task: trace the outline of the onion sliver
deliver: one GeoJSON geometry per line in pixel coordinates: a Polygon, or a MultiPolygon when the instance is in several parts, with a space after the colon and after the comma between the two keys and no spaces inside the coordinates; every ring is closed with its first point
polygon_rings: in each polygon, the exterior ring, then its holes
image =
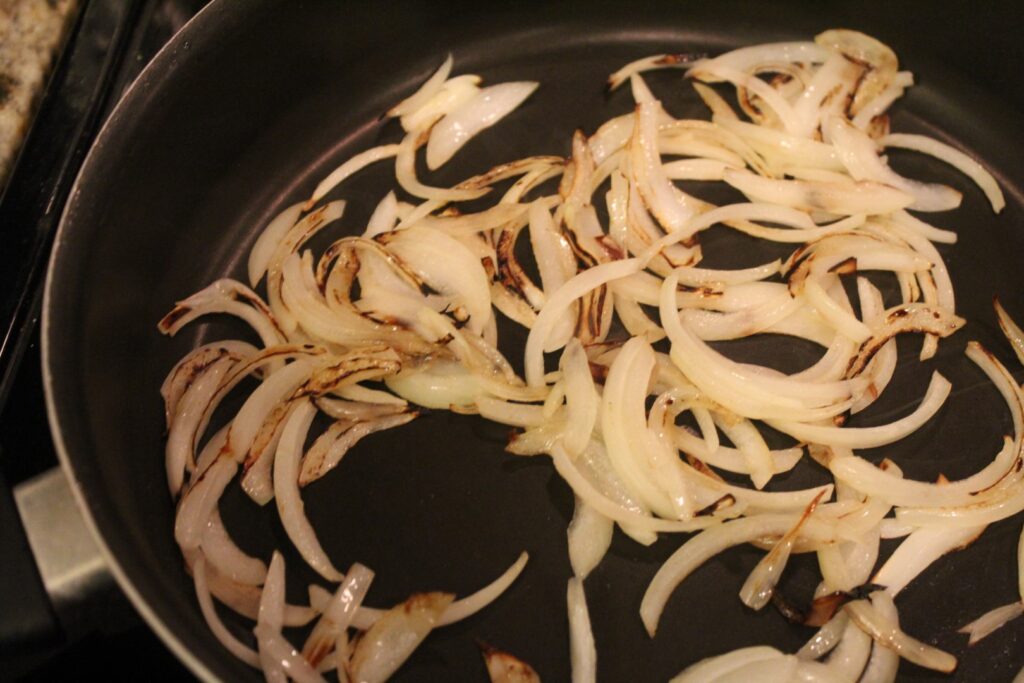
{"type": "Polygon", "coordinates": [[[754,201],[771,202],[807,211],[821,211],[842,215],[886,213],[907,207],[913,203],[913,197],[901,191],[882,184],[867,181],[842,183],[796,180],[774,180],[760,177],[746,171],[730,171],[725,172],[724,180],[754,201]]]}
{"type": "Polygon", "coordinates": [[[576,498],[574,514],[567,531],[569,556],[574,575],[584,580],[592,569],[596,567],[604,556],[610,545],[614,528],[613,521],[599,513],[581,499],[576,498]]]}
{"type": "Polygon", "coordinates": [[[967,545],[982,533],[985,527],[966,527],[962,528],[922,528],[911,532],[872,578],[872,582],[884,587],[889,595],[895,597],[911,581],[938,559],[947,553],[967,545]]]}
{"type": "Polygon", "coordinates": [[[290,229],[298,220],[303,210],[303,203],[299,202],[284,209],[268,223],[250,251],[247,268],[250,286],[255,287],[266,272],[270,261],[277,246],[290,229]]]}
{"type": "Polygon", "coordinates": [[[531,386],[541,386],[544,372],[543,353],[545,342],[562,314],[570,307],[575,300],[609,282],[634,274],[641,269],[641,261],[635,258],[616,261],[595,266],[575,276],[553,294],[540,312],[527,340],[525,351],[525,371],[527,383],[531,386]]]}
{"type": "MultiPolygon", "coordinates": [[[[641,604],[640,615],[649,634],[654,637],[660,616],[672,592],[693,571],[707,560],[730,547],[762,538],[781,537],[792,528],[800,518],[793,515],[764,514],[733,520],[705,530],[690,539],[661,566],[646,590],[641,604]]],[[[803,524],[798,536],[815,542],[829,543],[836,539],[836,529],[812,516],[803,524]]]]}
{"type": "MultiPolygon", "coordinates": [[[[899,662],[899,654],[893,650],[875,641],[872,648],[872,653],[859,683],[895,683],[899,662]]],[[[879,591],[872,594],[871,603],[882,617],[897,627],[899,626],[898,612],[891,597],[885,591],[879,591]]]]}
{"type": "Polygon", "coordinates": [[[275,457],[273,474],[275,499],[281,521],[290,539],[307,563],[328,581],[341,581],[344,577],[333,565],[317,540],[315,531],[304,513],[304,507],[299,491],[298,479],[303,446],[317,409],[309,399],[303,397],[299,406],[288,419],[284,427],[275,457]]]}
{"type": "Polygon", "coordinates": [[[250,666],[259,667],[260,661],[258,653],[240,641],[231,633],[217,614],[206,580],[206,570],[204,557],[200,556],[193,566],[193,576],[197,598],[204,618],[217,639],[233,655],[250,666]]]}
{"type": "Polygon", "coordinates": [[[809,660],[815,660],[824,656],[834,649],[842,637],[849,622],[849,618],[845,612],[840,611],[818,630],[815,634],[796,654],[798,658],[809,660]]]}
{"type": "Polygon", "coordinates": [[[935,372],[923,399],[915,411],[907,416],[887,425],[876,427],[852,428],[846,427],[842,428],[779,420],[766,420],[772,427],[802,441],[852,448],[871,448],[892,443],[907,436],[918,429],[933,416],[941,407],[950,393],[952,384],[937,372],[935,372]]]}
{"type": "Polygon", "coordinates": [[[310,210],[317,202],[343,181],[360,170],[371,164],[384,159],[391,158],[397,155],[399,148],[398,144],[389,144],[371,148],[353,156],[333,171],[318,184],[311,196],[302,207],[305,211],[310,210]]]}
{"type": "Polygon", "coordinates": [[[1024,614],[1024,603],[1017,601],[991,610],[970,623],[960,628],[957,632],[969,634],[968,645],[973,645],[1010,621],[1024,614]]]}
{"type": "Polygon", "coordinates": [[[921,152],[935,157],[953,166],[972,179],[984,192],[995,212],[999,213],[1005,206],[1005,200],[998,184],[989,172],[976,161],[962,152],[933,138],[920,135],[906,134],[889,134],[877,140],[881,146],[901,148],[921,152]]]}
{"type": "Polygon", "coordinates": [[[698,517],[687,521],[662,519],[639,513],[622,506],[601,493],[577,468],[563,448],[557,443],[552,445],[551,454],[557,471],[579,497],[601,514],[624,526],[653,533],[667,532],[671,533],[690,532],[717,524],[719,520],[712,517],[698,517]]]}
{"type": "Polygon", "coordinates": [[[223,576],[238,583],[255,586],[262,585],[266,577],[267,567],[263,561],[246,554],[237,546],[223,525],[219,511],[215,509],[209,519],[201,541],[201,549],[206,558],[217,570],[223,576]]]}
{"type": "Polygon", "coordinates": [[[435,170],[445,163],[470,139],[484,129],[493,125],[515,109],[532,94],[539,84],[535,82],[511,82],[488,87],[481,90],[472,98],[444,117],[431,130],[426,152],[427,165],[431,170],[435,170]]]}
{"type": "Polygon", "coordinates": [[[356,646],[352,656],[350,671],[353,679],[362,683],[382,683],[390,677],[412,653],[427,635],[438,623],[440,616],[452,601],[453,595],[442,593],[426,593],[412,596],[409,600],[384,613],[367,631],[356,646]]]}
{"type": "Polygon", "coordinates": [[[569,580],[567,590],[567,602],[569,619],[572,683],[594,683],[596,679],[596,671],[597,657],[584,590],[582,579],[577,576],[569,580]]]}
{"type": "Polygon", "coordinates": [[[784,654],[773,648],[765,646],[753,646],[736,650],[720,656],[705,659],[689,667],[671,680],[670,683],[706,683],[719,680],[726,675],[745,668],[750,665],[765,665],[785,658],[784,654]]]}
{"type": "Polygon", "coordinates": [[[412,113],[424,106],[427,102],[439,92],[450,74],[453,64],[453,56],[449,53],[437,70],[423,83],[417,91],[394,106],[388,112],[389,117],[401,117],[412,113]]]}
{"type": "Polygon", "coordinates": [[[896,651],[902,657],[920,666],[948,673],[956,669],[957,661],[955,657],[943,651],[921,642],[903,633],[897,624],[887,619],[867,600],[857,600],[847,604],[844,608],[855,623],[879,643],[896,651]]]}
{"type": "MultiPolygon", "coordinates": [[[[437,625],[442,626],[452,624],[472,616],[498,598],[519,576],[529,559],[529,554],[523,551],[518,558],[503,574],[486,586],[474,593],[448,605],[440,616],[437,625]]],[[[367,630],[387,611],[361,605],[352,618],[352,626],[360,630],[367,630]]],[[[327,600],[315,599],[311,591],[311,603],[314,608],[322,612],[328,608],[327,600]]]]}

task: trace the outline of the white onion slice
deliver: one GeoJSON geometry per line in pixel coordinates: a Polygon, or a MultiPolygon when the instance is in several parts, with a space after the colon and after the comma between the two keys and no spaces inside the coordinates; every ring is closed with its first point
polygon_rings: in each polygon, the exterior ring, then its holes
{"type": "Polygon", "coordinates": [[[274,252],[285,235],[297,221],[303,210],[303,201],[285,208],[268,223],[251,249],[247,264],[247,268],[250,286],[255,287],[265,274],[274,252]]]}
{"type": "Polygon", "coordinates": [[[197,598],[204,618],[214,635],[229,652],[242,661],[251,666],[260,667],[260,659],[258,653],[237,639],[225,625],[216,611],[206,580],[206,574],[205,559],[200,555],[193,566],[193,576],[197,598]]]}
{"type": "Polygon", "coordinates": [[[1005,200],[997,182],[988,171],[968,155],[931,137],[909,134],[889,134],[878,140],[881,147],[896,147],[921,152],[937,158],[953,166],[972,179],[984,192],[995,212],[999,213],[1005,206],[1005,200]]]}
{"type": "Polygon", "coordinates": [[[883,426],[855,428],[846,427],[842,428],[780,420],[766,420],[771,426],[801,441],[853,448],[870,448],[888,444],[906,437],[927,422],[941,407],[950,393],[952,384],[937,372],[935,372],[923,399],[914,412],[905,417],[883,426]]]}
{"type": "Polygon", "coordinates": [[[721,680],[725,676],[742,670],[751,665],[768,666],[785,658],[783,653],[773,648],[766,646],[754,646],[735,650],[726,654],[705,659],[689,667],[672,679],[669,683],[708,683],[721,680]]]}
{"type": "Polygon", "coordinates": [[[857,600],[846,604],[844,608],[855,623],[879,643],[896,651],[902,657],[920,666],[950,674],[956,667],[957,659],[950,654],[914,639],[902,631],[897,624],[887,619],[867,600],[857,600]]]}
{"type": "Polygon", "coordinates": [[[182,497],[177,510],[174,529],[175,539],[184,552],[198,548],[206,527],[206,523],[219,501],[227,484],[234,478],[239,464],[231,457],[218,457],[210,466],[199,474],[197,483],[192,484],[182,497]]]}
{"type": "Polygon", "coordinates": [[[998,299],[994,299],[994,305],[998,319],[999,325],[1014,351],[1019,361],[1024,365],[1024,332],[1013,320],[1008,314],[1001,304],[998,299]]]}
{"type": "Polygon", "coordinates": [[[223,525],[219,512],[216,508],[208,520],[206,529],[203,535],[200,546],[203,554],[222,576],[241,584],[257,586],[264,583],[268,567],[263,561],[248,555],[237,546],[223,525]]]}
{"type": "Polygon", "coordinates": [[[427,166],[434,171],[445,163],[470,139],[480,132],[496,123],[514,110],[534,92],[539,84],[535,82],[510,82],[484,88],[477,93],[469,100],[445,116],[431,130],[426,152],[427,166]]]}
{"type": "Polygon", "coordinates": [[[268,570],[267,579],[260,596],[257,627],[263,627],[267,631],[263,638],[257,632],[260,664],[267,679],[271,683],[287,681],[279,652],[273,652],[265,646],[268,637],[274,634],[280,635],[283,619],[283,613],[285,602],[285,569],[283,556],[275,550],[268,570]]]}
{"type": "Polygon", "coordinates": [[[888,594],[894,597],[900,593],[905,586],[939,558],[949,552],[967,545],[980,535],[984,528],[973,527],[947,529],[943,528],[923,528],[912,531],[872,578],[872,582],[885,587],[888,594]]]}
{"type": "Polygon", "coordinates": [[[453,595],[442,593],[425,593],[412,596],[405,602],[385,612],[361,638],[353,651],[350,668],[351,678],[362,683],[383,683],[394,673],[438,623],[441,615],[452,601],[453,595]]]}
{"type": "MultiPolygon", "coordinates": [[[[899,665],[899,654],[875,640],[870,658],[859,683],[894,683],[899,665]]],[[[882,617],[897,627],[899,626],[898,612],[890,595],[882,590],[872,594],[871,603],[882,617]]]]}
{"type": "Polygon", "coordinates": [[[796,654],[798,658],[809,660],[815,660],[825,656],[835,648],[844,634],[849,621],[847,614],[843,611],[839,611],[825,624],[812,637],[796,654]]]}
{"type": "Polygon", "coordinates": [[[613,521],[603,515],[581,499],[576,498],[574,514],[567,531],[569,556],[574,575],[583,580],[598,565],[610,546],[614,527],[613,521]]]}
{"type": "Polygon", "coordinates": [[[524,661],[518,659],[512,655],[490,647],[481,645],[490,683],[540,683],[540,678],[532,667],[524,661]]]}
{"type": "Polygon", "coordinates": [[[275,501],[282,524],[290,539],[307,563],[328,581],[341,581],[344,577],[333,565],[318,541],[314,530],[304,512],[304,506],[299,491],[298,479],[303,446],[317,409],[309,399],[303,398],[285,424],[275,456],[273,477],[275,501]]]}
{"type": "Polygon", "coordinates": [[[417,91],[397,104],[388,111],[388,117],[401,117],[414,112],[419,109],[438,93],[448,78],[453,65],[453,57],[450,52],[438,68],[420,87],[417,91]]]}
{"type": "Polygon", "coordinates": [[[350,158],[334,170],[320,182],[314,190],[311,196],[302,207],[304,211],[310,210],[319,201],[338,185],[354,174],[373,163],[396,156],[400,146],[396,144],[389,144],[371,148],[355,155],[350,158]]]}
{"type": "Polygon", "coordinates": [[[958,207],[962,198],[961,193],[947,186],[923,183],[905,178],[897,174],[879,158],[875,141],[839,116],[831,116],[825,125],[830,139],[851,176],[858,181],[869,180],[886,184],[904,191],[916,198],[910,208],[921,211],[944,211],[958,207]]]}
{"type": "Polygon", "coordinates": [[[265,346],[269,347],[285,342],[284,335],[269,308],[257,294],[240,282],[227,278],[218,280],[184,300],[177,302],[174,307],[158,324],[158,329],[163,333],[173,336],[188,323],[204,315],[214,313],[222,313],[239,317],[251,326],[259,335],[265,346]]]}
{"type": "Polygon", "coordinates": [[[754,201],[771,202],[807,211],[823,211],[834,214],[844,215],[886,213],[907,207],[914,202],[913,197],[900,190],[869,181],[842,183],[801,180],[777,180],[762,178],[746,171],[729,170],[725,172],[724,180],[754,201]]]}
{"type": "MultiPolygon", "coordinates": [[[[437,625],[442,626],[449,625],[473,616],[495,600],[518,578],[528,561],[529,557],[528,553],[524,552],[499,577],[473,594],[453,602],[446,607],[440,617],[437,625]]],[[[352,626],[360,630],[367,630],[385,614],[386,610],[361,605],[352,618],[352,626]]],[[[328,609],[328,594],[324,595],[311,589],[310,593],[311,605],[318,611],[322,612],[328,609]]]]}
{"type": "Polygon", "coordinates": [[[525,350],[525,371],[527,383],[534,387],[541,386],[543,379],[543,352],[546,341],[563,313],[570,307],[575,300],[607,283],[634,274],[641,269],[641,260],[633,258],[621,260],[597,265],[575,276],[553,294],[542,309],[528,337],[525,350]]]}
{"type": "Polygon", "coordinates": [[[325,679],[302,657],[278,630],[273,630],[259,623],[254,630],[260,649],[261,658],[265,655],[271,665],[264,664],[264,673],[270,681],[276,680],[279,670],[283,680],[290,679],[299,683],[324,683],[325,679]]]}
{"type": "Polygon", "coordinates": [[[690,532],[716,524],[720,521],[711,517],[700,517],[685,521],[662,519],[639,513],[617,503],[601,492],[583,475],[579,471],[563,448],[557,443],[551,446],[552,458],[557,471],[579,497],[601,514],[628,528],[656,533],[665,532],[690,532]]]}
{"type": "Polygon", "coordinates": [[[958,629],[958,633],[965,633],[969,635],[968,645],[972,645],[986,637],[1012,620],[1024,614],[1024,603],[1018,601],[995,608],[968,624],[958,629]]]}
{"type": "Polygon", "coordinates": [[[657,120],[662,110],[658,101],[637,104],[634,133],[630,145],[630,166],[637,186],[647,206],[656,217],[666,232],[681,231],[681,239],[685,239],[694,233],[687,229],[687,223],[693,212],[691,208],[678,199],[678,191],[665,174],[657,147],[657,120]]]}
{"type": "Polygon", "coordinates": [[[567,599],[570,633],[570,643],[572,683],[594,683],[596,679],[597,655],[586,602],[582,579],[577,576],[569,580],[567,590],[567,599]]]}
{"type": "Polygon", "coordinates": [[[858,681],[870,657],[872,648],[872,638],[853,621],[849,621],[840,641],[830,654],[828,658],[828,666],[839,680],[858,681]]]}
{"type": "Polygon", "coordinates": [[[172,496],[177,496],[184,482],[185,469],[189,466],[195,464],[194,446],[200,435],[199,431],[208,407],[226,374],[235,364],[235,360],[227,357],[208,364],[184,392],[176,406],[176,411],[170,428],[165,446],[165,466],[168,482],[172,496]]]}
{"type": "Polygon", "coordinates": [[[306,453],[302,460],[298,481],[300,488],[318,479],[337,466],[346,453],[362,439],[374,433],[398,427],[410,422],[418,416],[417,412],[411,411],[359,421],[354,424],[336,423],[316,441],[306,453]]]}
{"type": "MultiPolygon", "coordinates": [[[[690,573],[710,558],[728,548],[757,539],[782,536],[792,528],[800,517],[792,515],[764,514],[733,520],[705,530],[690,539],[661,566],[646,590],[640,608],[641,617],[650,636],[654,637],[660,616],[672,592],[690,573]]],[[[816,542],[833,542],[836,537],[835,528],[811,516],[802,527],[798,536],[816,542]]]]}
{"type": "MultiPolygon", "coordinates": [[[[308,637],[302,651],[302,656],[313,666],[318,666],[336,645],[338,638],[345,635],[374,578],[374,571],[358,563],[354,563],[349,570],[324,609],[321,617],[308,637]]],[[[343,670],[347,664],[346,659],[336,665],[343,670]]]]}

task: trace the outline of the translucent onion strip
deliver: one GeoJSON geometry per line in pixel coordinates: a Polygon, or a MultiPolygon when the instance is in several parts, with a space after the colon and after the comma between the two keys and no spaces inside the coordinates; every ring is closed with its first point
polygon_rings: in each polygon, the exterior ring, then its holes
{"type": "Polygon", "coordinates": [[[317,540],[315,531],[304,513],[304,506],[299,493],[298,477],[303,446],[317,409],[308,399],[302,398],[298,407],[285,424],[275,457],[273,474],[275,499],[281,521],[290,539],[308,564],[326,579],[332,581],[341,581],[344,577],[333,565],[317,540]]]}

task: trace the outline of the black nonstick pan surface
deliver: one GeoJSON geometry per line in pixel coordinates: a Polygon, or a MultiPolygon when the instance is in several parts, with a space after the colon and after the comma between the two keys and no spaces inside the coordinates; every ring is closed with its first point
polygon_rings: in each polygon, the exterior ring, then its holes
{"type": "MultiPolygon", "coordinates": [[[[284,206],[304,198],[325,173],[354,152],[401,137],[398,125],[379,116],[414,88],[452,51],[458,73],[479,73],[487,83],[538,79],[542,86],[520,110],[474,140],[431,183],[446,185],[503,161],[532,154],[567,154],[573,129],[593,132],[601,122],[632,107],[628,92],[605,93],[604,78],[625,62],[656,52],[716,53],[754,42],[808,38],[834,24],[810,5],[774,6],[750,3],[511,4],[222,0],[200,13],[147,68],[108,121],[84,166],[65,213],[50,269],[44,316],[44,364],[51,421],[61,458],[125,590],[161,637],[200,677],[234,680],[259,678],[220,647],[205,626],[172,534],[174,508],[163,475],[161,380],[175,361],[197,343],[245,333],[229,320],[211,320],[167,340],[154,327],[171,304],[221,276],[244,278],[245,258],[261,227],[284,206]]],[[[507,430],[477,418],[441,412],[366,440],[331,475],[305,490],[306,509],[338,568],[357,560],[377,570],[369,604],[391,605],[420,590],[447,590],[463,596],[493,579],[525,549],[532,557],[523,575],[501,600],[470,620],[434,633],[395,677],[396,681],[485,680],[478,640],[506,650],[531,663],[546,681],[569,680],[565,583],[570,574],[564,539],[574,500],[546,458],[518,459],[503,452],[507,430]]],[[[879,424],[911,411],[937,367],[954,383],[954,394],[938,416],[910,439],[868,456],[893,458],[910,478],[965,477],[989,461],[1012,425],[997,393],[961,353],[968,339],[978,339],[1021,376],[995,324],[990,298],[998,294],[1012,314],[1024,319],[1024,218],[1022,208],[1024,129],[1011,110],[949,68],[919,60],[901,48],[900,35],[922,27],[892,26],[880,37],[894,48],[920,83],[894,109],[893,130],[928,133],[963,148],[985,162],[1003,185],[1008,208],[994,216],[980,191],[953,170],[913,155],[893,155],[893,164],[909,176],[949,183],[964,191],[963,207],[932,220],[961,234],[958,245],[942,247],[968,327],[944,343],[935,360],[917,364],[918,339],[901,340],[901,369],[882,401],[851,424],[879,424]]],[[[753,614],[736,599],[739,587],[762,553],[746,548],[725,553],[696,572],[671,598],[655,639],[647,638],[638,616],[640,598],[652,575],[683,539],[668,535],[646,549],[618,533],[606,558],[585,583],[599,656],[601,681],[664,681],[698,659],[746,645],[769,644],[793,652],[812,634],[769,609],[753,614]]],[[[1016,596],[1018,518],[994,525],[971,548],[935,563],[898,600],[905,631],[957,654],[961,668],[950,678],[902,664],[901,680],[1009,681],[1024,663],[1024,618],[968,650],[957,627],[1016,596]]],[[[286,550],[291,602],[303,602],[314,575],[291,548],[271,506],[261,510],[232,485],[221,504],[225,522],[245,550],[267,557],[275,546],[286,550]]],[[[359,230],[391,182],[391,166],[381,163],[331,195],[350,202],[338,233],[359,230]]],[[[737,358],[775,359],[784,370],[811,363],[818,352],[787,340],[728,346],[737,358]]],[[[649,82],[675,116],[707,117],[678,71],[653,74],[649,82]]],[[[743,266],[765,261],[737,236],[712,231],[704,242],[710,266],[743,266]]],[[[795,599],[805,599],[818,580],[812,560],[793,561],[781,587],[795,599]]],[[[824,481],[820,468],[807,462],[772,485],[792,489],[824,481]]],[[[502,327],[503,349],[518,364],[526,334],[510,325],[502,327]]],[[[252,626],[240,619],[231,622],[242,635],[252,626]]]]}

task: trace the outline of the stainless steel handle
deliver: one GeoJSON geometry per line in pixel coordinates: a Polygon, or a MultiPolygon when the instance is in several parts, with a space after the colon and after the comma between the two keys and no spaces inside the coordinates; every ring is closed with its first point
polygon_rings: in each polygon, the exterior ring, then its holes
{"type": "Polygon", "coordinates": [[[96,605],[99,598],[120,594],[97,543],[81,515],[64,472],[60,467],[55,467],[15,487],[14,498],[43,583],[64,633],[69,640],[74,640],[97,628],[101,617],[96,605]]]}

